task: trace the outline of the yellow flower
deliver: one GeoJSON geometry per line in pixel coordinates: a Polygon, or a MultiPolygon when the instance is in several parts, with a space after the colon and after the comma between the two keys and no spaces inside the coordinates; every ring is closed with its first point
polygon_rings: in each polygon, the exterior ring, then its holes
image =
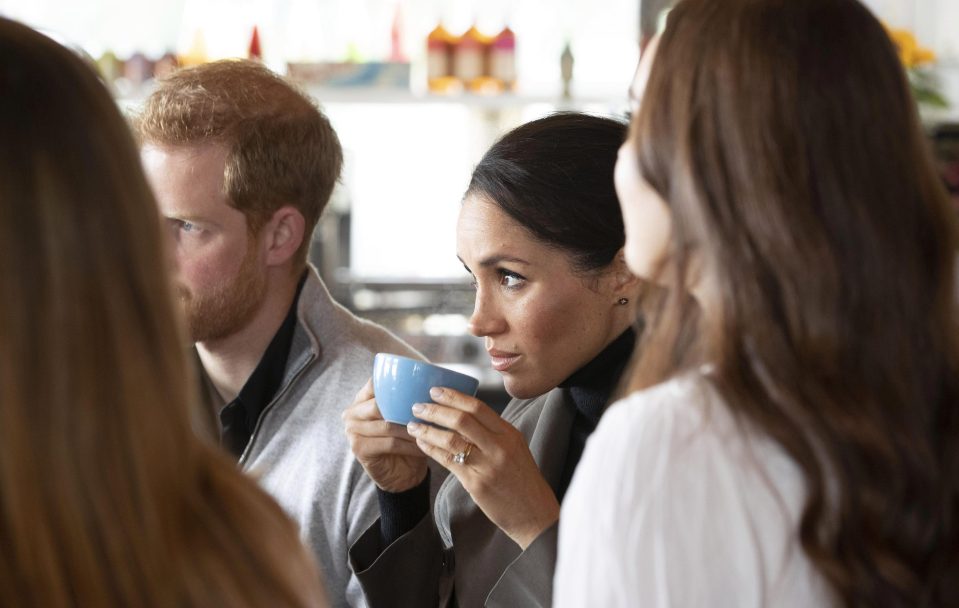
{"type": "Polygon", "coordinates": [[[914,53],[913,57],[914,65],[923,65],[935,62],[936,56],[934,52],[925,48],[918,48],[914,53]]]}
{"type": "Polygon", "coordinates": [[[908,69],[931,63],[936,60],[935,54],[929,49],[919,45],[914,35],[907,30],[892,28],[886,26],[887,31],[897,48],[901,62],[908,69]]]}
{"type": "Polygon", "coordinates": [[[908,78],[910,88],[914,98],[919,105],[929,107],[949,108],[949,101],[939,92],[937,79],[934,72],[923,67],[936,61],[936,55],[930,49],[920,46],[914,35],[909,30],[893,28],[883,22],[883,26],[896,48],[901,62],[908,78]]]}

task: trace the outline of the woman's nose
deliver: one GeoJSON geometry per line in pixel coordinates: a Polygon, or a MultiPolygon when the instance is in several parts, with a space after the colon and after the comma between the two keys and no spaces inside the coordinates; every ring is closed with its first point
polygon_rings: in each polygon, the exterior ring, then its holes
{"type": "Polygon", "coordinates": [[[468,329],[471,334],[478,337],[490,336],[504,332],[508,324],[503,316],[498,310],[494,303],[479,290],[476,295],[473,313],[469,319],[468,325],[468,329]]]}

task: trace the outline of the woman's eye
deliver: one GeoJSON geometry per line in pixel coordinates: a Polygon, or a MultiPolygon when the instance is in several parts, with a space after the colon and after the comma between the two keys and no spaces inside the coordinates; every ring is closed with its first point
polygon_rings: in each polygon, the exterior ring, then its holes
{"type": "Polygon", "coordinates": [[[180,221],[180,229],[184,232],[192,232],[198,229],[195,224],[185,221],[180,221]]]}
{"type": "Polygon", "coordinates": [[[525,278],[517,274],[507,271],[501,271],[501,275],[500,284],[507,289],[516,289],[522,286],[525,281],[525,278]]]}

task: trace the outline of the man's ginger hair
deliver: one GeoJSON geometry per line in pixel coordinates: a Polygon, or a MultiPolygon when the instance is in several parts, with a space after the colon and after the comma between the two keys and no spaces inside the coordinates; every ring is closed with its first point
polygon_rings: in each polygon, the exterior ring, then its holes
{"type": "Polygon", "coordinates": [[[306,222],[304,241],[297,253],[297,265],[305,264],[312,232],[328,201],[341,172],[343,155],[339,140],[329,121],[310,98],[293,85],[260,64],[250,61],[225,60],[179,70],[160,81],[133,124],[141,145],[188,146],[212,143],[224,146],[227,151],[224,173],[224,188],[233,206],[245,214],[251,232],[255,234],[281,206],[292,205],[302,213],[306,222]]]}

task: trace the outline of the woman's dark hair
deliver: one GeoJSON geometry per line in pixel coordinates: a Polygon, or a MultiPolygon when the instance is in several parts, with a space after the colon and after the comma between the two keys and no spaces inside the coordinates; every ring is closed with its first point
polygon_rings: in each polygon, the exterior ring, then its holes
{"type": "Polygon", "coordinates": [[[566,252],[578,270],[586,272],[606,267],[623,246],[625,239],[622,217],[614,187],[613,173],[618,150],[627,133],[627,124],[611,119],[564,111],[529,122],[507,133],[490,148],[474,170],[465,196],[479,196],[496,205],[521,225],[536,239],[566,252]]]}
{"type": "MultiPolygon", "coordinates": [[[[806,500],[796,535],[808,557],[844,606],[959,606],[959,320],[956,302],[957,220],[934,166],[903,70],[888,34],[864,6],[853,0],[683,0],[670,13],[632,131],[640,174],[669,205],[673,222],[665,283],[690,286],[693,269],[701,262],[705,294],[700,350],[714,367],[710,377],[741,422],[775,440],[796,462],[805,482],[806,500]]],[[[651,318],[631,384],[636,390],[677,374],[678,349],[684,314],[679,296],[651,318]]]]}

